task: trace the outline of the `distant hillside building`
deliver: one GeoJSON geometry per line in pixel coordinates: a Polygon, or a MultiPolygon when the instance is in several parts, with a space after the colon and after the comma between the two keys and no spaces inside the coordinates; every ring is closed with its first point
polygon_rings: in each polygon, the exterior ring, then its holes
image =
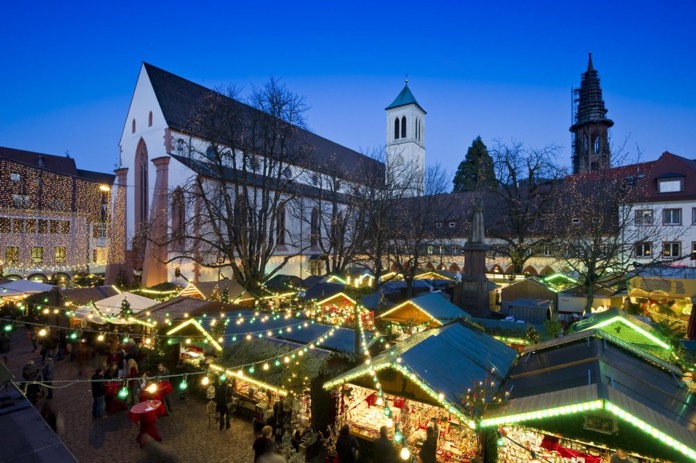
{"type": "Polygon", "coordinates": [[[591,53],[590,53],[586,72],[582,74],[581,87],[574,90],[576,107],[573,125],[569,128],[573,135],[572,152],[573,174],[605,169],[611,167],[611,156],[608,129],[613,126],[614,122],[606,117],[607,110],[602,95],[598,73],[593,66],[591,53]]]}
{"type": "Polygon", "coordinates": [[[45,282],[50,280],[63,284],[68,283],[77,272],[101,273],[105,271],[109,236],[108,224],[110,192],[114,179],[114,175],[78,169],[73,158],[0,147],[0,260],[4,277],[32,279],[45,282]]]}

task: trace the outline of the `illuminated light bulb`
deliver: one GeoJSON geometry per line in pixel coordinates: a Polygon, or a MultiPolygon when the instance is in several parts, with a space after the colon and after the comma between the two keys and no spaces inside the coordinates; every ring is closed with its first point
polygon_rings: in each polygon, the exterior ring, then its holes
{"type": "Polygon", "coordinates": [[[225,373],[224,372],[219,376],[219,380],[222,382],[226,381],[227,378],[225,373]]]}
{"type": "Polygon", "coordinates": [[[223,337],[219,337],[218,340],[219,343],[222,343],[223,341],[223,337]]]}
{"type": "Polygon", "coordinates": [[[268,363],[264,363],[263,368],[263,370],[267,371],[268,369],[269,371],[270,365],[268,363]]]}
{"type": "Polygon", "coordinates": [[[204,376],[202,380],[202,384],[203,386],[207,386],[210,382],[210,379],[206,376],[204,376]]]}
{"type": "Polygon", "coordinates": [[[405,461],[409,459],[411,455],[411,453],[409,449],[407,447],[403,447],[400,452],[400,458],[405,461]]]}
{"type": "Polygon", "coordinates": [[[179,386],[179,390],[181,391],[185,391],[187,389],[188,385],[186,380],[184,379],[180,382],[179,386]]]}
{"type": "Polygon", "coordinates": [[[402,441],[403,437],[402,433],[398,431],[394,433],[394,437],[393,441],[398,443],[402,441]]]}
{"type": "Polygon", "coordinates": [[[128,397],[129,393],[128,389],[124,384],[122,388],[120,389],[118,393],[118,397],[121,399],[125,399],[128,397]]]}
{"type": "Polygon", "coordinates": [[[186,344],[190,344],[191,343],[191,339],[189,338],[187,338],[185,342],[186,344]]]}
{"type": "Polygon", "coordinates": [[[248,369],[248,370],[250,374],[253,374],[255,371],[255,369],[253,365],[248,369]]]}
{"type": "Polygon", "coordinates": [[[378,397],[376,401],[376,405],[380,406],[384,405],[384,399],[383,401],[382,397],[378,397]]]}
{"type": "Polygon", "coordinates": [[[128,337],[124,337],[123,339],[123,343],[127,343],[129,342],[129,338],[128,337]]]}
{"type": "Polygon", "coordinates": [[[283,360],[284,360],[285,363],[289,363],[290,362],[290,358],[287,356],[285,356],[283,360]]]}
{"type": "Polygon", "coordinates": [[[251,334],[247,334],[246,339],[247,340],[251,340],[252,338],[251,334]]]}
{"type": "Polygon", "coordinates": [[[386,421],[386,426],[388,427],[392,427],[394,423],[392,419],[390,418],[389,417],[386,421]]]}
{"type": "Polygon", "coordinates": [[[158,388],[156,383],[152,383],[147,387],[147,391],[152,394],[156,393],[158,388]]]}

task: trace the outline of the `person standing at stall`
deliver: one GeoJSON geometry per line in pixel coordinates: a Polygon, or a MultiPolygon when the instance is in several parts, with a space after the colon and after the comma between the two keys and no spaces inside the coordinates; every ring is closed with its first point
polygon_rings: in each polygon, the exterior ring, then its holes
{"type": "Polygon", "coordinates": [[[226,379],[219,378],[219,383],[215,389],[215,397],[216,409],[220,415],[219,428],[221,432],[224,426],[228,429],[230,429],[230,420],[228,404],[229,398],[229,388],[226,379]]]}
{"type": "Polygon", "coordinates": [[[422,463],[436,463],[437,439],[435,435],[435,429],[432,427],[428,427],[426,430],[427,436],[419,454],[419,461],[422,463]]]}
{"type": "MultiPolygon", "coordinates": [[[[163,378],[160,380],[169,382],[170,380],[169,375],[170,377],[170,371],[163,363],[159,363],[158,368],[159,376],[160,374],[163,378]]],[[[167,413],[171,413],[172,407],[169,398],[169,394],[163,394],[163,400],[167,413]]]]}
{"type": "Polygon", "coordinates": [[[105,417],[105,385],[103,381],[103,368],[97,368],[94,375],[91,378],[91,385],[93,400],[92,414],[94,419],[102,418],[105,417]]]}
{"type": "Polygon", "coordinates": [[[276,447],[275,443],[272,439],[273,429],[271,426],[267,425],[261,429],[261,435],[256,438],[252,446],[254,453],[254,463],[257,463],[262,456],[271,453],[273,453],[276,447]]]}
{"type": "Polygon", "coordinates": [[[621,449],[617,449],[617,451],[611,455],[609,462],[610,463],[635,463],[635,461],[628,456],[625,450],[621,449]]]}
{"type": "Polygon", "coordinates": [[[397,456],[396,451],[392,443],[387,436],[387,427],[383,425],[380,429],[380,437],[375,441],[374,446],[375,457],[381,462],[388,463],[397,463],[397,456]]]}
{"type": "Polygon", "coordinates": [[[350,429],[348,424],[344,424],[340,430],[336,445],[336,450],[338,457],[338,463],[357,463],[359,456],[359,445],[357,440],[354,436],[350,434],[350,429]]]}

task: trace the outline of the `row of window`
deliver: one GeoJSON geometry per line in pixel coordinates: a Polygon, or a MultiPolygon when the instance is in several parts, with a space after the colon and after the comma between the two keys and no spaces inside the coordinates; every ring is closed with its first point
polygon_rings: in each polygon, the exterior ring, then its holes
{"type": "MultiPolygon", "coordinates": [[[[662,214],[662,225],[682,225],[682,208],[669,208],[667,209],[663,209],[662,214]]],[[[634,222],[636,226],[648,226],[654,224],[654,217],[653,210],[635,210],[634,222]]],[[[692,217],[691,224],[696,226],[696,208],[692,208],[692,217]]]]}
{"type": "MultiPolygon", "coordinates": [[[[394,125],[394,139],[405,138],[407,137],[407,120],[405,116],[400,117],[402,118],[395,118],[394,125]]],[[[415,140],[421,140],[422,134],[422,127],[420,119],[416,118],[415,125],[415,140]]]]}
{"type": "MultiPolygon", "coordinates": [[[[10,265],[17,264],[20,259],[19,247],[15,246],[5,246],[4,261],[5,265],[10,265]]],[[[40,246],[31,247],[31,262],[37,264],[44,262],[44,247],[40,246]]],[[[54,262],[59,263],[64,263],[67,258],[66,248],[63,246],[56,246],[54,249],[54,262]]]]}
{"type": "Polygon", "coordinates": [[[56,234],[69,234],[71,229],[71,222],[62,220],[31,219],[0,217],[0,233],[25,233],[56,234]]]}
{"type": "MultiPolygon", "coordinates": [[[[150,111],[148,115],[148,127],[151,127],[153,123],[153,115],[151,111],[150,111]]],[[[136,131],[136,122],[135,118],[133,119],[132,120],[132,133],[135,133],[136,131]]]]}
{"type": "MultiPolygon", "coordinates": [[[[4,265],[13,265],[18,263],[20,259],[19,247],[15,246],[6,246],[4,256],[4,265]]],[[[92,263],[105,263],[107,256],[107,247],[96,247],[92,253],[92,263]]],[[[39,264],[44,262],[44,247],[39,246],[31,247],[31,259],[32,263],[39,264]]],[[[64,263],[67,259],[67,252],[65,247],[61,246],[56,246],[54,249],[54,263],[64,263]]]]}
{"type": "MultiPolygon", "coordinates": [[[[679,241],[662,242],[662,257],[668,259],[678,258],[682,256],[682,243],[679,241]]],[[[638,242],[635,246],[636,257],[641,257],[646,258],[653,257],[653,243],[649,242],[638,242]]],[[[696,252],[696,242],[692,242],[691,249],[692,254],[696,252]]]]}

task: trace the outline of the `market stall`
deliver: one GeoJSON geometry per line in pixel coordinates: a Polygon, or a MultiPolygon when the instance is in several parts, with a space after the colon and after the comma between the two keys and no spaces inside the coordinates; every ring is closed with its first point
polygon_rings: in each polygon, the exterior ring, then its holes
{"type": "Polygon", "coordinates": [[[681,380],[682,372],[675,366],[619,338],[599,329],[590,329],[529,347],[523,353],[524,360],[514,365],[502,388],[510,393],[508,400],[486,411],[481,422],[481,427],[499,430],[508,444],[502,451],[508,461],[528,461],[532,453],[549,461],[562,461],[570,455],[569,449],[586,459],[609,453],[618,448],[626,449],[637,462],[671,461],[696,461],[696,409],[689,390],[681,380]]]}
{"type": "Polygon", "coordinates": [[[350,424],[355,435],[369,442],[378,437],[380,427],[386,424],[394,441],[404,443],[413,449],[417,448],[425,437],[425,429],[432,425],[439,431],[438,446],[438,461],[465,462],[476,453],[478,446],[474,422],[463,401],[468,389],[485,385],[484,396],[492,398],[517,356],[514,350],[484,333],[459,323],[454,323],[417,334],[373,358],[370,362],[338,376],[324,384],[324,388],[333,390],[337,399],[337,425],[350,424]],[[382,391],[375,386],[378,382],[382,391]]]}
{"type": "Polygon", "coordinates": [[[471,319],[470,315],[460,308],[450,302],[448,293],[439,292],[429,292],[413,298],[394,307],[380,315],[378,319],[390,325],[392,333],[405,334],[411,334],[429,328],[438,327],[457,319],[471,319]]]}
{"type": "Polygon", "coordinates": [[[619,308],[612,308],[607,310],[593,315],[577,322],[570,326],[569,333],[573,333],[593,329],[601,330],[624,341],[667,359],[669,359],[670,353],[670,346],[668,342],[647,323],[637,317],[631,315],[619,308]]]}

